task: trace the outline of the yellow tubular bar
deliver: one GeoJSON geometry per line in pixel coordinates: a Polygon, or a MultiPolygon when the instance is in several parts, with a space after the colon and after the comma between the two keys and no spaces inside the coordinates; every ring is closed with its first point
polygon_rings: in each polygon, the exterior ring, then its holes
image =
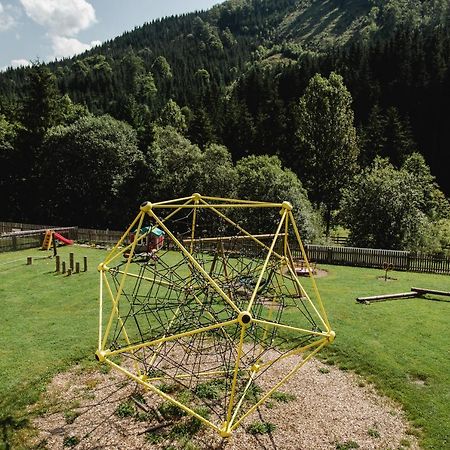
{"type": "MultiPolygon", "coordinates": [[[[325,341],[322,339],[316,341],[299,348],[294,349],[282,355],[281,355],[273,360],[260,364],[260,369],[264,368],[269,367],[279,361],[292,356],[297,355],[320,345],[325,341]]],[[[326,346],[326,341],[325,344],[326,346]]]]}
{"type": "MultiPolygon", "coordinates": [[[[196,219],[197,213],[197,209],[194,209],[193,212],[192,227],[191,234],[190,251],[191,255],[193,253],[194,245],[195,233],[196,219]]],[[[198,205],[198,201],[197,198],[194,202],[194,205],[198,205]]]]}
{"type": "Polygon", "coordinates": [[[193,336],[197,334],[219,328],[224,327],[235,324],[239,322],[238,318],[232,320],[204,327],[189,331],[166,337],[161,338],[151,341],[130,346],[122,348],[117,350],[111,351],[106,351],[105,356],[117,355],[126,352],[132,352],[144,348],[153,346],[158,344],[161,342],[166,342],[175,340],[184,337],[193,336]]]}
{"type": "MultiPolygon", "coordinates": [[[[174,287],[173,283],[170,283],[166,281],[154,278],[151,278],[131,273],[128,273],[127,276],[144,280],[156,283],[157,284],[165,286],[174,287]]],[[[116,270],[117,273],[124,274],[125,272],[120,270],[116,270]]]]}
{"type": "Polygon", "coordinates": [[[327,341],[324,341],[321,345],[302,360],[279,382],[271,389],[254,405],[232,425],[229,431],[233,431],[240,423],[243,420],[249,415],[255,411],[270,395],[289,380],[305,363],[325,345],[327,341]]]}
{"type": "MultiPolygon", "coordinates": [[[[211,205],[210,205],[202,199],[201,200],[202,204],[207,205],[218,215],[229,223],[234,226],[241,232],[252,240],[266,249],[269,250],[269,246],[268,246],[254,236],[239,225],[230,219],[225,215],[216,209],[211,205]]],[[[276,252],[274,252],[274,256],[275,255],[281,259],[284,257],[280,255],[276,252]]],[[[239,204],[234,206],[239,207],[239,204]]]]}
{"type": "Polygon", "coordinates": [[[237,414],[239,411],[243,401],[252,382],[255,374],[256,373],[252,371],[250,375],[249,379],[245,387],[242,395],[236,406],[232,416],[229,422],[227,427],[227,431],[229,431],[231,427],[231,426],[235,419],[237,414]]]}
{"type": "Polygon", "coordinates": [[[259,201],[248,200],[244,200],[225,198],[210,196],[200,196],[201,199],[208,200],[228,202],[229,202],[238,206],[238,208],[240,204],[246,204],[254,206],[268,205],[267,204],[275,205],[275,207],[282,207],[282,203],[278,203],[259,201]]]}
{"type": "Polygon", "coordinates": [[[242,324],[241,332],[240,334],[240,338],[237,350],[237,356],[235,364],[232,384],[231,388],[230,397],[227,414],[227,429],[230,423],[233,406],[236,388],[238,372],[239,370],[240,360],[242,356],[243,352],[242,350],[243,346],[243,342],[245,334],[246,329],[246,325],[242,324]]]}
{"type": "MultiPolygon", "coordinates": [[[[118,307],[114,305],[114,296],[111,289],[109,282],[106,276],[106,273],[102,271],[101,274],[106,285],[109,294],[112,301],[113,308],[118,320],[121,327],[121,330],[128,345],[132,345],[130,340],[123,321],[119,313],[118,307]]],[[[103,342],[99,350],[102,351],[105,347],[108,336],[109,335],[105,334],[103,342]]],[[[135,359],[133,363],[136,373],[140,373],[139,365],[135,359]]]]}
{"type": "Polygon", "coordinates": [[[100,285],[99,290],[100,288],[99,297],[99,313],[98,332],[99,336],[98,337],[98,351],[101,351],[102,347],[102,332],[103,310],[103,284],[102,279],[103,271],[99,271],[100,281],[100,285]]]}
{"type": "Polygon", "coordinates": [[[262,280],[262,278],[265,272],[271,256],[272,256],[273,250],[277,241],[284,221],[287,215],[287,211],[283,209],[283,214],[270,247],[262,268],[256,284],[246,310],[251,312],[251,310],[262,280]]]}
{"type": "MultiPolygon", "coordinates": [[[[230,337],[222,327],[221,329],[220,329],[225,338],[229,342],[233,343],[233,342],[230,337]]],[[[204,303],[194,294],[193,293],[194,298],[196,301],[200,306],[204,306],[204,303]]],[[[210,311],[204,310],[204,314],[205,312],[210,318],[211,319],[215,321],[216,319],[210,311]]]]}
{"type": "Polygon", "coordinates": [[[284,247],[284,251],[283,251],[285,258],[288,253],[288,249],[289,231],[289,220],[290,216],[288,214],[285,220],[284,242],[283,249],[284,247]]]}
{"type": "Polygon", "coordinates": [[[325,332],[317,332],[292,326],[282,324],[268,321],[260,319],[252,319],[252,323],[253,322],[263,325],[276,327],[289,330],[300,332],[304,333],[308,335],[320,336],[321,337],[327,336],[329,335],[325,332]]]}
{"type": "MultiPolygon", "coordinates": [[[[324,320],[326,324],[327,331],[331,331],[331,327],[325,310],[322,302],[320,294],[318,290],[317,285],[313,276],[311,276],[311,280],[314,291],[324,320]]],[[[301,238],[293,216],[291,210],[289,213],[290,215],[294,231],[304,259],[307,265],[308,270],[311,275],[312,272],[301,238]]]]}
{"type": "MultiPolygon", "coordinates": [[[[127,246],[123,248],[113,256],[109,258],[105,259],[105,260],[104,264],[108,264],[124,253],[132,247],[133,243],[132,243],[127,246]]],[[[172,212],[162,219],[163,222],[168,220],[174,215],[182,209],[180,207],[172,212]]],[[[139,236],[137,242],[141,241],[142,240],[150,233],[151,233],[151,229],[149,231],[139,236]]],[[[191,201],[192,200],[190,197],[189,200],[183,205],[188,205],[191,201]]],[[[135,220],[132,225],[134,225],[136,221],[137,220],[135,220]]],[[[131,225],[128,230],[127,231],[131,230],[131,225]]],[[[123,241],[123,239],[125,235],[121,237],[123,241]]]]}
{"type": "MultiPolygon", "coordinates": [[[[222,370],[220,371],[209,371],[196,373],[196,376],[201,377],[206,377],[218,375],[226,375],[227,373],[228,372],[222,370]]],[[[186,373],[184,374],[179,374],[171,376],[170,377],[171,379],[175,379],[180,378],[178,379],[192,378],[192,374],[190,373],[186,373]]],[[[147,382],[148,381],[162,381],[166,380],[166,377],[162,376],[158,377],[154,377],[148,378],[147,382]]]]}
{"type": "Polygon", "coordinates": [[[141,379],[122,367],[116,364],[107,358],[104,360],[107,364],[113,367],[117,370],[128,376],[136,382],[144,386],[160,396],[178,407],[196,418],[206,425],[212,428],[218,432],[222,431],[217,426],[194,411],[167,394],[157,388],[151,384],[141,379]]]}
{"type": "Polygon", "coordinates": [[[203,268],[196,260],[178,240],[170,231],[154,212],[151,210],[147,213],[152,216],[166,233],[179,248],[182,252],[199,272],[206,278],[213,287],[226,302],[238,313],[240,313],[240,311],[234,303],[226,294],[214,280],[203,268]]]}
{"type": "Polygon", "coordinates": [[[314,304],[307,293],[303,288],[303,287],[299,281],[297,275],[293,272],[292,268],[288,265],[288,268],[292,276],[293,280],[298,286],[304,296],[308,301],[311,306],[327,331],[330,331],[331,329],[329,325],[324,320],[314,304]]]}
{"type": "Polygon", "coordinates": [[[190,197],[186,197],[174,199],[166,201],[157,202],[152,204],[152,206],[156,206],[161,207],[179,202],[183,202],[187,200],[189,203],[193,198],[193,196],[188,196],[190,197]]]}
{"type": "MultiPolygon", "coordinates": [[[[191,208],[202,208],[209,209],[216,208],[220,209],[249,208],[256,208],[254,207],[263,208],[274,208],[282,206],[276,203],[264,203],[259,205],[251,204],[206,204],[209,206],[204,206],[199,204],[197,205],[188,205],[166,204],[165,205],[157,204],[151,205],[156,209],[169,209],[178,208],[182,209],[191,208]]],[[[201,202],[204,199],[200,199],[201,202]]]]}
{"type": "MultiPolygon", "coordinates": [[[[117,306],[114,302],[114,296],[111,289],[110,285],[108,281],[105,273],[103,273],[103,278],[107,288],[109,294],[112,300],[113,307],[122,330],[125,340],[129,346],[130,344],[131,346],[131,342],[128,336],[123,320],[120,315],[117,306]]],[[[104,349],[106,342],[106,340],[102,345],[102,349],[104,349]]],[[[105,341],[108,337],[106,333],[105,332],[105,341]]]]}
{"type": "MultiPolygon", "coordinates": [[[[113,254],[118,248],[122,243],[128,235],[131,230],[139,219],[141,212],[140,212],[122,235],[118,242],[116,244],[107,255],[105,259],[105,263],[106,265],[108,260],[109,261],[113,254]]],[[[121,251],[119,254],[122,253],[121,251]]]]}
{"type": "Polygon", "coordinates": [[[114,315],[114,311],[117,307],[125,282],[129,267],[133,254],[135,248],[137,243],[137,236],[141,228],[144,217],[144,213],[141,211],[140,216],[139,223],[136,235],[129,255],[125,267],[125,269],[120,282],[115,299],[114,298],[113,306],[107,326],[105,333],[105,336],[103,341],[102,350],[104,350],[104,345],[111,328],[114,315]]]}

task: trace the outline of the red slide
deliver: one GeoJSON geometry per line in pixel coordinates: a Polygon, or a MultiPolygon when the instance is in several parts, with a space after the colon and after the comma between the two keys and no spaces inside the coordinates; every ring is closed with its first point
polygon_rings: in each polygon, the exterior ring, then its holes
{"type": "Polygon", "coordinates": [[[73,244],[73,240],[68,239],[64,237],[58,233],[54,232],[54,238],[64,243],[64,244],[71,245],[73,244]]]}

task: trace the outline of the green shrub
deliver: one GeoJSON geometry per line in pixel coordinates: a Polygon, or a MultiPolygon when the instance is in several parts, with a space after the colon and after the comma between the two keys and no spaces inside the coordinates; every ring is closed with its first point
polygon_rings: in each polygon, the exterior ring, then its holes
{"type": "Polygon", "coordinates": [[[251,434],[255,435],[260,434],[268,434],[275,430],[276,426],[276,425],[270,422],[255,422],[248,426],[247,431],[251,434]]]}

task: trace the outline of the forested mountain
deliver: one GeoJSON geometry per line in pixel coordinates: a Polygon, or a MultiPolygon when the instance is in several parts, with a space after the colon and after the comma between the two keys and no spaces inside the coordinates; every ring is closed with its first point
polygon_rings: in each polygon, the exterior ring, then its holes
{"type": "MultiPolygon", "coordinates": [[[[432,173],[446,193],[450,193],[450,183],[445,164],[450,138],[450,6],[446,0],[229,0],[209,10],[153,21],[74,58],[28,68],[10,69],[0,75],[0,157],[10,172],[0,184],[11,205],[8,218],[35,220],[45,218],[41,210],[20,199],[29,192],[32,179],[49,189],[54,180],[46,180],[38,163],[40,159],[51,167],[47,152],[58,147],[58,139],[95,128],[88,117],[108,114],[131,128],[120,128],[120,141],[135,142],[136,150],[129,149],[134,164],[126,163],[123,176],[114,175],[113,164],[124,164],[124,154],[110,166],[113,186],[108,192],[113,197],[142,196],[142,191],[164,196],[163,192],[149,186],[148,173],[162,186],[168,181],[161,178],[165,162],[160,150],[173,141],[197,155],[197,150],[217,159],[217,147],[231,152],[231,169],[237,170],[240,160],[254,155],[276,155],[277,160],[264,160],[265,166],[283,164],[298,176],[314,205],[321,210],[327,226],[339,217],[340,187],[345,188],[358,171],[378,167],[377,158],[389,158],[394,170],[403,170],[411,155],[419,153],[426,159],[420,164],[432,166],[427,182],[435,189],[432,173]],[[320,163],[326,153],[328,160],[345,161],[345,165],[328,166],[320,163]],[[335,176],[335,182],[321,189],[324,179],[335,176]],[[167,126],[179,137],[167,138],[167,126]],[[331,122],[335,128],[321,133],[331,122]],[[310,125],[314,117],[319,131],[310,125]],[[346,153],[345,159],[333,149],[346,153]],[[317,107],[316,115],[307,111],[317,107]]],[[[93,211],[83,211],[83,224],[110,225],[117,217],[100,220],[93,217],[93,211]]],[[[427,205],[427,212],[441,210],[432,220],[440,220],[443,208],[427,205]]],[[[118,130],[109,117],[104,126],[118,130]]],[[[75,221],[68,208],[64,220],[75,221]]],[[[188,183],[187,192],[197,190],[188,183]]],[[[219,161],[229,161],[223,153],[219,161]]]]}

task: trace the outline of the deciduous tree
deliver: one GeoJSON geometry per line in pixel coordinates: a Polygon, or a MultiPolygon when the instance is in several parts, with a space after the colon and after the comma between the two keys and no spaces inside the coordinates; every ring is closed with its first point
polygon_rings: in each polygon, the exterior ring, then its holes
{"type": "Polygon", "coordinates": [[[351,106],[352,100],[350,94],[344,85],[342,77],[332,72],[328,79],[318,74],[311,79],[305,92],[300,101],[298,111],[298,126],[297,130],[298,146],[297,161],[293,161],[310,195],[311,200],[317,205],[323,208],[327,234],[329,230],[333,211],[338,207],[341,196],[341,189],[347,185],[355,172],[358,153],[354,123],[354,114],[351,106]]]}

